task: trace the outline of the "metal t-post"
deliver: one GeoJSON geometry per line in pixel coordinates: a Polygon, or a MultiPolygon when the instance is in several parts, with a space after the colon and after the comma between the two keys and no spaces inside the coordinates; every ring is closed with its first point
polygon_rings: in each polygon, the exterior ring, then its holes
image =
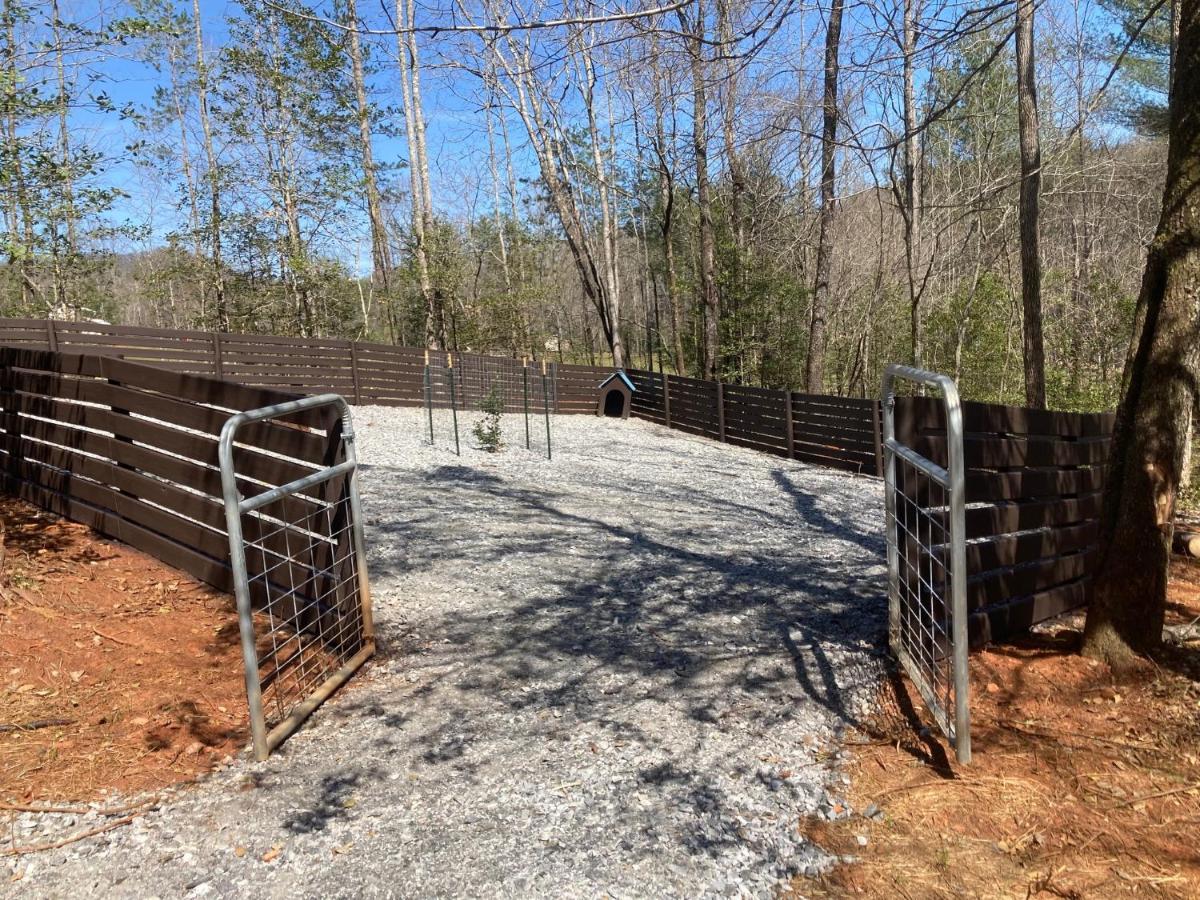
{"type": "Polygon", "coordinates": [[[461,452],[458,429],[457,408],[457,403],[453,365],[453,357],[452,353],[447,353],[447,367],[449,371],[450,379],[450,395],[452,416],[455,442],[455,454],[461,456],[461,452]]]}
{"type": "Polygon", "coordinates": [[[543,401],[545,417],[547,444],[547,460],[552,459],[549,397],[547,389],[547,372],[545,359],[542,362],[542,379],[543,401]]]}
{"type": "Polygon", "coordinates": [[[425,361],[424,370],[424,383],[425,403],[427,411],[429,431],[430,444],[434,445],[435,441],[434,434],[433,411],[432,402],[432,387],[429,351],[426,349],[424,357],[425,361]]]}
{"type": "Polygon", "coordinates": [[[522,357],[522,363],[523,379],[524,411],[526,446],[527,451],[531,449],[530,421],[529,416],[529,386],[528,357],[522,357]]]}

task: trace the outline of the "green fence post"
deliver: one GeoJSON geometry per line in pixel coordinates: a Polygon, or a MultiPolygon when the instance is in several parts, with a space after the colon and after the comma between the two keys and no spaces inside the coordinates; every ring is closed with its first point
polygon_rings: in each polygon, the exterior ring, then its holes
{"type": "Polygon", "coordinates": [[[522,357],[524,409],[526,447],[527,451],[531,449],[531,440],[529,410],[529,386],[528,357],[522,357]]]}
{"type": "Polygon", "coordinates": [[[547,460],[552,459],[549,397],[547,391],[547,373],[545,359],[542,362],[542,378],[543,402],[545,417],[547,444],[547,460]]]}
{"type": "Polygon", "coordinates": [[[457,413],[455,380],[453,366],[453,357],[452,353],[447,353],[447,366],[450,376],[450,395],[452,416],[455,441],[455,447],[456,455],[461,456],[461,450],[459,438],[457,413]]]}

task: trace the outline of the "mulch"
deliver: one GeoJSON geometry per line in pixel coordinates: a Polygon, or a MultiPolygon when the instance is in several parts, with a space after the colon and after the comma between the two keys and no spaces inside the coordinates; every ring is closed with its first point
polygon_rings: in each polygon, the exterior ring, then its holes
{"type": "Polygon", "coordinates": [[[1079,614],[1015,642],[987,649],[971,657],[973,763],[959,767],[908,683],[899,677],[885,687],[876,720],[857,737],[850,802],[855,814],[836,823],[814,823],[811,836],[823,845],[859,861],[836,869],[820,883],[797,882],[796,893],[808,897],[1099,897],[1144,896],[1189,898],[1200,896],[1200,857],[1195,839],[1200,817],[1200,643],[1187,626],[1200,620],[1200,561],[1175,558],[1169,592],[1168,625],[1184,638],[1165,647],[1137,671],[1117,675],[1101,664],[1078,655],[1083,619],[1079,614]]]}
{"type": "Polygon", "coordinates": [[[245,745],[248,733],[244,683],[235,605],[232,598],[183,575],[148,556],[11,497],[1,497],[0,512],[3,541],[0,562],[0,803],[14,805],[79,801],[156,789],[193,779],[245,745]]]}

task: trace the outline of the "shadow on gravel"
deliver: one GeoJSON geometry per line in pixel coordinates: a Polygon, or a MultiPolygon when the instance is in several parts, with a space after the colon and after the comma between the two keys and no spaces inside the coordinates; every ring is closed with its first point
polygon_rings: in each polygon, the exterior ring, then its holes
{"type": "MultiPolygon", "coordinates": [[[[834,519],[827,508],[837,509],[837,489],[824,498],[807,493],[794,479],[812,480],[812,472],[778,470],[772,474],[780,495],[756,507],[695,487],[629,480],[614,460],[612,484],[596,484],[597,491],[629,492],[656,510],[656,520],[645,528],[565,509],[552,488],[532,490],[470,467],[450,465],[423,474],[422,498],[436,498],[423,510],[409,510],[404,520],[376,524],[373,539],[403,542],[403,559],[379,574],[416,573],[440,560],[454,559],[503,580],[505,562],[524,555],[537,558],[543,579],[518,600],[492,606],[481,593],[481,607],[428,628],[469,646],[489,677],[479,680],[478,689],[517,707],[567,711],[575,718],[619,718],[619,705],[657,698],[690,705],[696,718],[719,724],[755,695],[768,691],[816,703],[844,721],[854,721],[837,678],[838,656],[876,652],[883,633],[882,536],[855,524],[863,515],[834,519]],[[793,553],[756,553],[746,531],[787,527],[797,535],[793,553]],[[511,697],[498,687],[532,680],[556,681],[556,688],[511,697]],[[605,677],[637,679],[633,687],[609,697],[598,683],[605,677]],[[672,509],[704,510],[704,522],[672,518],[672,509]],[[697,530],[728,532],[718,538],[696,539],[697,530]]],[[[367,477],[412,495],[413,472],[376,466],[367,477]]],[[[443,735],[429,735],[429,760],[452,758],[456,746],[443,735]]],[[[774,713],[787,720],[786,705],[774,713]]]]}
{"type": "Polygon", "coordinates": [[[347,817],[356,804],[354,793],[368,782],[380,778],[384,773],[374,766],[361,770],[324,775],[320,781],[317,794],[310,808],[293,812],[283,823],[287,830],[295,834],[310,834],[323,831],[336,819],[347,817]]]}
{"type": "Polygon", "coordinates": [[[374,579],[443,593],[409,618],[399,597],[397,621],[381,623],[394,645],[397,674],[380,708],[343,701],[338,715],[396,723],[373,731],[375,747],[409,770],[415,792],[457,783],[465,796],[489,796],[540,777],[533,795],[558,794],[560,781],[543,781],[561,763],[561,803],[569,799],[578,769],[583,785],[605,784],[604,804],[619,807],[617,852],[643,856],[678,840],[696,857],[735,859],[749,841],[762,859],[793,857],[759,842],[788,841],[788,815],[822,808],[831,727],[858,721],[862,697],[874,693],[883,671],[885,620],[881,491],[873,480],[790,465],[751,467],[668,443],[624,447],[610,436],[562,469],[506,471],[503,461],[415,470],[384,465],[363,466],[368,532],[374,579]],[[767,837],[761,825],[746,831],[748,809],[775,809],[780,831],[767,837]],[[789,756],[787,775],[773,749],[789,756]]]}

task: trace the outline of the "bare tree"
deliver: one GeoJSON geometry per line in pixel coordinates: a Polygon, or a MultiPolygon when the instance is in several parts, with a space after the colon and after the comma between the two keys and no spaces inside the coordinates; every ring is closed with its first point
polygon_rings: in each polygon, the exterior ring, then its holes
{"type": "Polygon", "coordinates": [[[1043,409],[1046,403],[1045,366],[1041,292],[1042,270],[1040,243],[1040,213],[1042,166],[1035,66],[1034,0],[1017,0],[1016,61],[1021,172],[1019,209],[1025,387],[1027,405],[1043,409]]]}
{"type": "Polygon", "coordinates": [[[18,128],[18,98],[17,87],[21,78],[21,66],[16,31],[17,11],[12,0],[4,0],[3,8],[5,48],[4,82],[5,104],[5,143],[4,162],[9,171],[10,200],[8,207],[9,249],[9,265],[17,264],[19,272],[22,307],[28,308],[35,296],[40,298],[41,292],[33,277],[32,257],[35,238],[23,157],[23,144],[18,128]]]}
{"type": "Polygon", "coordinates": [[[425,147],[424,115],[419,92],[419,51],[414,30],[415,4],[412,0],[396,0],[396,18],[410,30],[396,33],[404,116],[409,160],[413,257],[416,265],[419,285],[425,308],[425,341],[428,348],[439,349],[447,346],[445,314],[441,298],[433,283],[429,258],[429,240],[433,226],[431,193],[425,147]]]}
{"type": "Polygon", "coordinates": [[[692,148],[694,156],[699,239],[699,266],[700,300],[703,317],[703,340],[701,348],[701,370],[703,378],[716,379],[720,372],[720,340],[721,302],[715,273],[715,239],[708,162],[707,92],[705,46],[708,41],[703,0],[695,0],[694,21],[689,23],[684,10],[678,12],[682,31],[687,34],[692,78],[692,148]]]}
{"type": "Polygon", "coordinates": [[[390,285],[392,264],[391,253],[378,185],[376,167],[374,162],[370,107],[365,80],[362,48],[357,28],[358,21],[357,0],[346,0],[346,18],[350,27],[348,47],[359,131],[362,172],[372,249],[372,285],[387,295],[390,285]]]}
{"type": "MultiPolygon", "coordinates": [[[[548,203],[563,230],[567,249],[579,278],[582,294],[598,316],[605,339],[616,359],[621,347],[618,318],[619,306],[614,309],[607,255],[598,247],[577,184],[587,172],[575,159],[560,120],[559,100],[563,89],[540,79],[541,69],[535,64],[533,45],[528,34],[506,33],[503,38],[485,42],[484,51],[494,63],[498,90],[523,124],[536,160],[548,203]]],[[[500,10],[489,7],[489,13],[499,22],[500,10]]]]}
{"type": "Polygon", "coordinates": [[[230,331],[230,320],[225,297],[224,268],[222,257],[222,210],[220,172],[214,145],[213,132],[209,110],[209,68],[206,60],[199,0],[193,0],[192,11],[196,61],[196,86],[197,102],[203,137],[207,169],[207,179],[210,199],[209,250],[212,269],[216,326],[219,331],[230,331]]]}
{"type": "Polygon", "coordinates": [[[824,389],[824,371],[827,335],[827,319],[830,302],[830,276],[832,268],[833,230],[835,214],[836,158],[839,111],[838,104],[839,54],[844,0],[831,0],[827,25],[824,69],[821,192],[821,211],[806,374],[806,388],[811,393],[822,393],[824,389]]]}
{"type": "MultiPolygon", "coordinates": [[[[671,319],[673,365],[676,372],[682,374],[686,365],[683,341],[683,299],[679,290],[674,242],[675,198],[676,191],[674,155],[672,151],[674,128],[669,142],[665,124],[665,102],[674,103],[674,97],[664,92],[663,79],[670,76],[666,71],[660,71],[655,63],[651,73],[654,85],[654,132],[652,140],[655,153],[659,195],[659,225],[663,249],[664,279],[671,319]]],[[[655,53],[652,57],[656,61],[659,55],[655,53]]]]}
{"type": "Polygon", "coordinates": [[[902,78],[904,133],[903,149],[904,191],[901,209],[904,220],[905,258],[911,325],[912,365],[922,367],[922,319],[920,305],[925,283],[921,270],[921,198],[918,114],[915,92],[915,79],[918,21],[917,11],[919,0],[903,0],[902,45],[901,49],[903,61],[902,78]]]}

